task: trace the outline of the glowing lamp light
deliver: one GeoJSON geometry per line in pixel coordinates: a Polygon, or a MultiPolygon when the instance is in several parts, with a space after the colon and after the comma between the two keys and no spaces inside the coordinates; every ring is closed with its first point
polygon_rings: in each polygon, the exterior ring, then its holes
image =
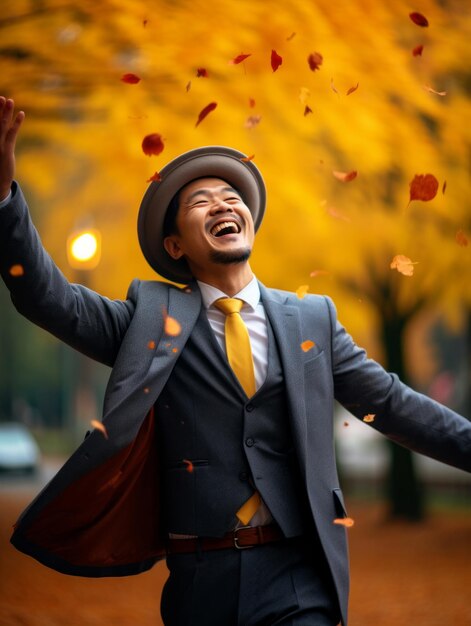
{"type": "Polygon", "coordinates": [[[101,236],[100,232],[94,229],[88,229],[82,231],[73,233],[68,239],[67,246],[67,251],[68,261],[71,267],[78,269],[90,270],[95,268],[99,262],[101,254],[101,236]]]}

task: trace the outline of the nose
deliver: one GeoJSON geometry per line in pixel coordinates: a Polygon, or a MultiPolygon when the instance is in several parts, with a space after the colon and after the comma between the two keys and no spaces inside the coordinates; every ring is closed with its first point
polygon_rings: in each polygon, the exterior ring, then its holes
{"type": "Polygon", "coordinates": [[[211,215],[216,215],[223,212],[228,212],[232,213],[233,211],[233,207],[223,199],[219,198],[216,198],[212,207],[211,208],[211,215]]]}

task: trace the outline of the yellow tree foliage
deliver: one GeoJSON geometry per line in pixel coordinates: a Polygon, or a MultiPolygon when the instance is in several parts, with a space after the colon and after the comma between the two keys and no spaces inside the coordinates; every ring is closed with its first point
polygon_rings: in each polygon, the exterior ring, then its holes
{"type": "Polygon", "coordinates": [[[183,151],[206,144],[230,144],[252,156],[266,178],[269,210],[257,240],[252,267],[265,284],[292,289],[309,282],[309,292],[329,292],[340,303],[342,317],[355,330],[383,315],[389,303],[395,313],[406,316],[433,302],[454,319],[471,299],[469,284],[470,246],[458,245],[456,232],[471,236],[469,161],[471,145],[470,71],[471,17],[460,2],[420,1],[430,27],[418,27],[409,17],[411,3],[401,0],[390,3],[356,0],[338,5],[329,0],[278,2],[180,0],[176,2],[133,0],[43,0],[10,0],[3,3],[0,20],[1,92],[14,98],[27,115],[19,147],[18,172],[47,247],[67,275],[75,277],[67,265],[65,243],[70,232],[80,223],[89,223],[102,232],[102,259],[89,282],[110,297],[122,297],[132,277],[154,278],[137,247],[136,214],[149,178],[167,162],[183,151]],[[409,202],[409,184],[415,175],[432,173],[441,185],[434,200],[409,202]],[[160,156],[146,156],[141,149],[142,138],[149,133],[161,133],[165,147],[160,156]],[[414,276],[404,276],[389,267],[396,254],[414,260],[414,276]],[[196,127],[199,112],[212,101],[218,106],[196,127]],[[275,72],[271,64],[272,49],[283,59],[275,72]],[[121,81],[126,72],[140,77],[137,85],[121,81]],[[229,62],[240,54],[251,55],[237,65],[229,62]],[[334,173],[358,172],[344,180],[334,173]],[[317,69],[309,67],[308,56],[318,61],[317,69]],[[424,45],[421,56],[411,52],[419,45],[424,45]],[[197,76],[199,67],[206,70],[207,76],[197,76]]]}

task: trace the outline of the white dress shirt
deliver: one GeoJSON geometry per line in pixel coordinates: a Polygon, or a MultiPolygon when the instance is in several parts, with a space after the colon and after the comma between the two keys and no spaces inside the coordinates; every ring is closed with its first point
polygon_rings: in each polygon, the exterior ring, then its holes
{"type": "Polygon", "coordinates": [[[5,199],[0,200],[0,209],[7,205],[10,201],[12,197],[12,192],[10,191],[6,197],[5,199]]]}

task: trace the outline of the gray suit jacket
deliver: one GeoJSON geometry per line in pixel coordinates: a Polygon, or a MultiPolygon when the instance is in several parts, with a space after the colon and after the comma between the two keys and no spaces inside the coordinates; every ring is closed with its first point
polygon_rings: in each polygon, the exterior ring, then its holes
{"type": "MultiPolygon", "coordinates": [[[[111,301],[79,285],[70,285],[42,247],[19,188],[15,187],[13,201],[0,212],[0,271],[18,311],[79,351],[113,368],[105,396],[103,420],[108,432],[108,439],[95,429],[19,518],[11,541],[17,548],[63,573],[88,576],[118,576],[143,572],[165,555],[164,539],[158,526],[160,512],[157,447],[154,436],[153,406],[189,336],[201,308],[201,298],[196,283],[182,289],[165,283],[134,280],[124,301],[111,301]],[[162,308],[179,321],[183,331],[175,338],[164,334],[162,308]],[[25,273],[20,277],[12,277],[8,269],[14,264],[22,264],[25,273]]],[[[336,319],[336,311],[330,298],[310,295],[301,300],[291,293],[261,287],[262,300],[279,346],[284,372],[293,438],[314,521],[326,555],[338,593],[344,625],[347,619],[348,561],[345,529],[332,521],[346,514],[337,475],[333,436],[333,403],[335,398],[361,419],[367,414],[377,415],[372,426],[394,441],[446,463],[471,471],[471,422],[410,388],[365,355],[336,319]],[[300,348],[304,340],[313,340],[315,346],[306,353],[300,348]]]]}

